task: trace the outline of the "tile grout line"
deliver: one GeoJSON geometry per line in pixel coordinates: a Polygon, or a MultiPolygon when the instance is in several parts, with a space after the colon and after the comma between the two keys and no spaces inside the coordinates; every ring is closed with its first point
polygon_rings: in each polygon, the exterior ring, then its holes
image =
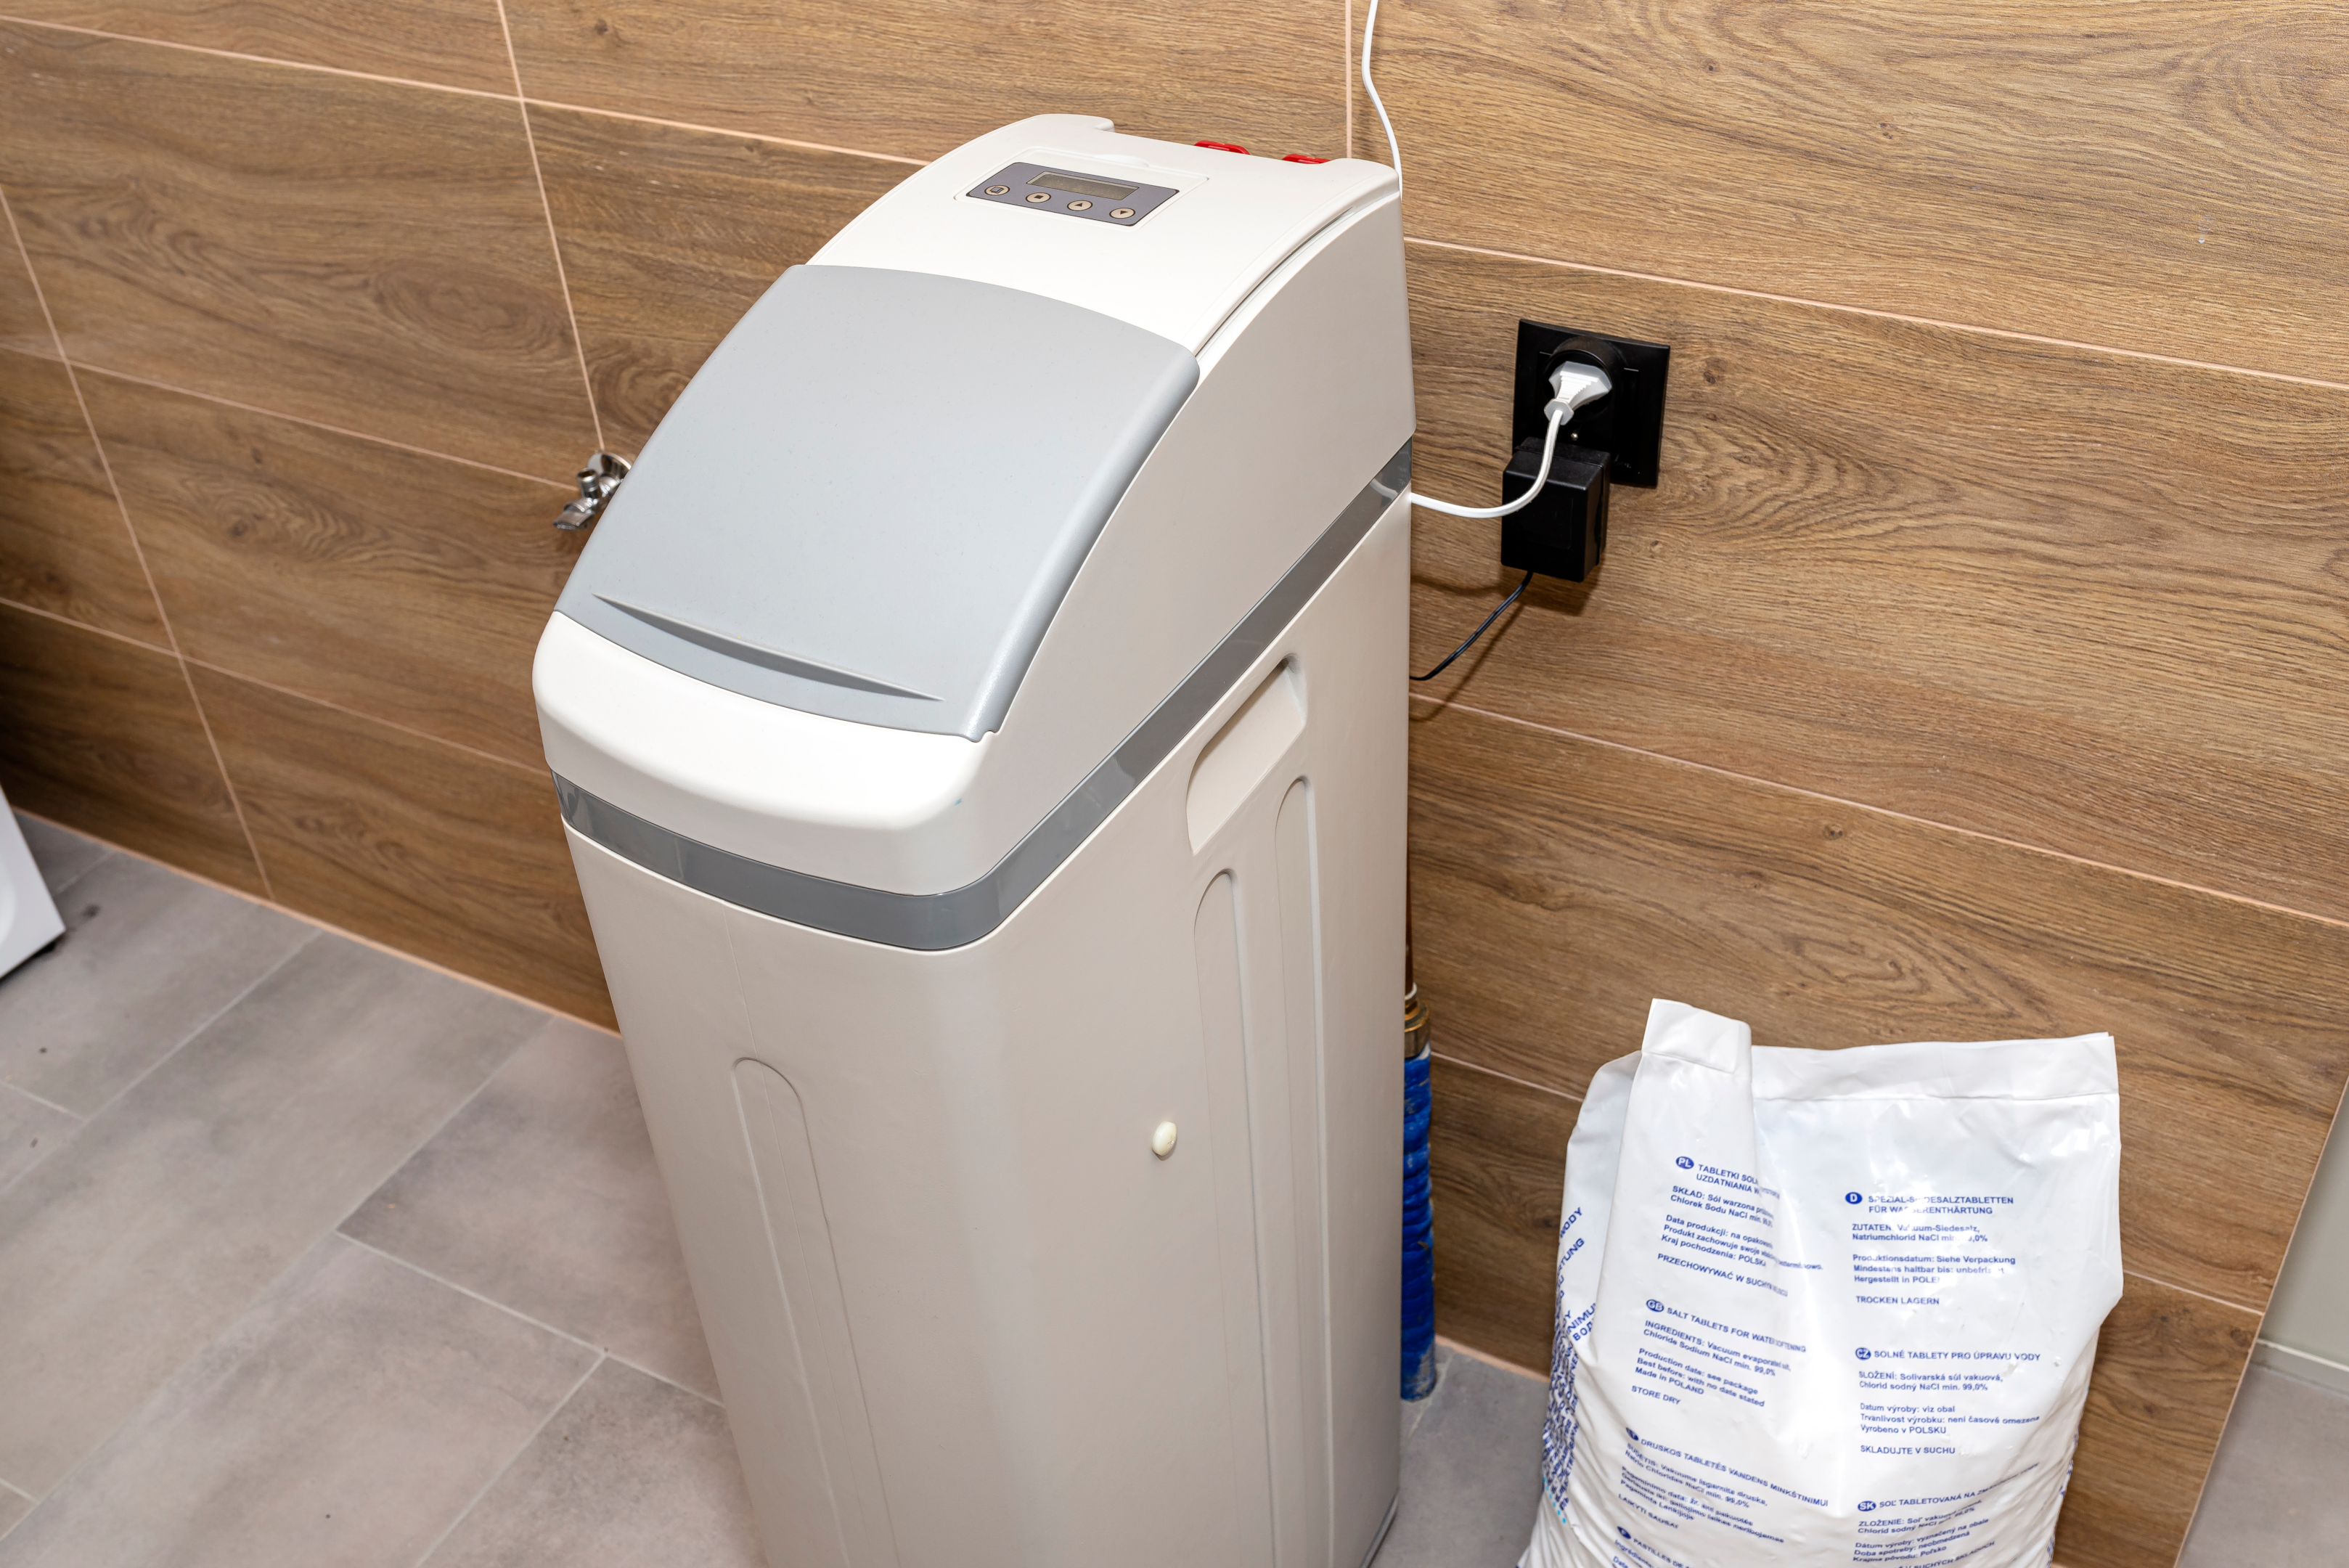
{"type": "Polygon", "coordinates": [[[515,1449],[442,1531],[427,1547],[415,1562],[415,1568],[422,1568],[536,1440],[554,1417],[562,1412],[608,1356],[600,1353],[561,1399],[557,1400],[515,1449]]]}
{"type": "Polygon", "coordinates": [[[2188,1287],[2162,1277],[2124,1265],[2123,1273],[2147,1282],[2264,1320],[2265,1313],[2261,1309],[2188,1287]]]}
{"type": "MultiPolygon", "coordinates": [[[[22,1096],[47,1108],[69,1117],[78,1126],[87,1123],[88,1117],[45,1097],[13,1082],[0,1081],[0,1086],[11,1093],[22,1096]]],[[[5,1478],[0,1478],[0,1484],[5,1484],[5,1478]]],[[[9,1185],[16,1179],[11,1178],[9,1185]]]]}
{"type": "Polygon", "coordinates": [[[176,660],[178,657],[171,649],[110,628],[98,626],[53,610],[0,596],[0,606],[115,640],[156,656],[176,660]]]}
{"type": "Polygon", "coordinates": [[[264,892],[274,894],[266,869],[238,793],[189,669],[109,457],[66,348],[5,189],[0,189],[0,215],[4,215],[83,420],[152,601],[171,656],[176,662],[264,892]]]}
{"type": "MultiPolygon", "coordinates": [[[[517,770],[536,778],[543,770],[539,766],[502,756],[323,698],[257,678],[197,657],[181,655],[184,662],[232,680],[249,684],[474,756],[485,762],[517,770]]],[[[123,642],[150,653],[171,657],[170,651],[130,637],[43,608],[0,596],[1,606],[123,642]]]]}
{"type": "Polygon", "coordinates": [[[1959,322],[1866,306],[1655,274],[1407,234],[1406,243],[1423,246],[1795,306],[1810,307],[1922,327],[2289,383],[2349,392],[2349,382],[2194,359],[1975,324],[1959,322]]]}
{"type": "Polygon", "coordinates": [[[280,410],[246,403],[233,399],[140,376],[81,360],[67,358],[65,362],[71,369],[255,414],[417,455],[455,463],[566,491],[574,488],[571,483],[511,469],[280,410]]]}
{"type": "Polygon", "coordinates": [[[1519,1085],[1533,1091],[1578,1104],[1585,1096],[1512,1075],[1431,1047],[1431,1055],[1436,1060],[1519,1085]]]}
{"type": "MultiPolygon", "coordinates": [[[[1834,302],[1431,238],[1406,235],[1408,244],[1804,306],[1811,306],[1920,326],[2339,390],[2349,390],[2349,383],[2137,350],[1834,302]]],[[[928,160],[554,100],[523,96],[517,69],[515,95],[347,68],[0,14],[3,23],[404,87],[511,102],[916,167],[926,166],[928,160]]],[[[1347,156],[1351,157],[1351,0],[1348,0],[1347,156]]]]}
{"type": "Polygon", "coordinates": [[[259,897],[248,891],[37,813],[23,813],[58,828],[81,835],[109,848],[250,903],[263,905],[316,929],[487,992],[611,1038],[620,1037],[612,1026],[575,1014],[473,975],[467,974],[423,956],[390,945],[285,903],[259,897]]]}
{"type": "Polygon", "coordinates": [[[314,930],[221,1006],[189,1028],[170,1048],[89,1112],[84,1119],[85,1126],[92,1122],[139,1086],[250,997],[252,993],[298,956],[316,939],[314,930]]]}
{"type": "Polygon", "coordinates": [[[1498,722],[1773,790],[1778,790],[1837,806],[1959,836],[2252,909],[2336,929],[2349,929],[2349,919],[2324,915],[2010,837],[1696,761],[1478,707],[1457,700],[1413,692],[1411,699],[1442,709],[1454,709],[1498,722]]]}
{"type": "Polygon", "coordinates": [[[264,689],[295,700],[325,708],[369,723],[378,724],[416,738],[456,750],[500,766],[518,770],[536,779],[547,772],[543,765],[520,762],[328,700],[255,677],[202,659],[187,656],[187,663],[229,679],[264,689]]]}
{"type": "Polygon", "coordinates": [[[308,61],[255,54],[180,41],[118,32],[66,23],[0,14],[0,23],[262,65],[278,67],[474,98],[511,100],[513,95],[412,78],[404,78],[308,61]]]}
{"type": "Polygon", "coordinates": [[[36,1497],[4,1478],[0,1478],[0,1488],[23,1499],[33,1505],[26,1511],[25,1514],[4,1528],[0,1528],[0,1542],[3,1542],[36,1511],[43,1499],[36,1497]]]}
{"type": "Polygon", "coordinates": [[[564,1330],[368,1241],[348,1234],[337,1226],[334,1233],[345,1241],[372,1252],[426,1279],[572,1343],[596,1352],[604,1358],[722,1409],[722,1402],[664,1375],[639,1365],[596,1343],[564,1330]]]}
{"type": "Polygon", "coordinates": [[[95,859],[52,892],[53,899],[61,898],[102,866],[109,851],[104,851],[95,859]]]}
{"type": "Polygon", "coordinates": [[[402,1151],[387,1160],[380,1174],[367,1184],[365,1191],[341,1217],[329,1224],[326,1232],[360,1246],[369,1245],[343,1234],[341,1228],[363,1209],[367,1201],[459,1117],[484,1093],[489,1085],[516,1056],[547,1033],[555,1022],[550,1015],[537,1028],[527,1033],[450,1109],[402,1151]]]}
{"type": "Polygon", "coordinates": [[[524,133],[525,144],[546,224],[550,248],[574,340],[574,351],[595,437],[595,450],[600,452],[607,449],[593,382],[585,356],[585,346],[567,278],[558,231],[548,197],[532,126],[529,103],[524,95],[517,55],[512,43],[505,0],[496,0],[496,9],[515,89],[514,99],[524,133]]]}
{"type": "Polygon", "coordinates": [[[701,134],[749,140],[774,145],[915,167],[926,167],[929,160],[819,142],[564,101],[527,98],[523,100],[534,107],[691,131],[701,134]]]}
{"type": "MultiPolygon", "coordinates": [[[[341,1228],[360,1211],[356,1208],[334,1227],[332,1233],[344,1242],[368,1251],[429,1282],[450,1290],[565,1341],[607,1356],[611,1353],[605,1347],[448,1278],[376,1244],[351,1235],[341,1228]]],[[[393,1175],[421,1151],[422,1144],[402,1159],[393,1175]]],[[[471,1105],[472,1097],[469,1096],[466,1104],[471,1105]]]]}
{"type": "Polygon", "coordinates": [[[928,160],[658,117],[556,100],[531,99],[518,92],[511,93],[367,71],[318,62],[249,53],[152,36],[109,31],[66,23],[0,14],[0,23],[246,62],[497,101],[523,102],[545,108],[753,140],[880,161],[924,167],[928,160]]]}
{"type": "Polygon", "coordinates": [[[724,1407],[722,1400],[680,1383],[675,1379],[639,1365],[606,1349],[605,1353],[606,1359],[655,1380],[722,1411],[724,1407]]]}
{"type": "MultiPolygon", "coordinates": [[[[247,998],[260,985],[305,949],[317,933],[314,930],[310,938],[306,938],[224,1005],[190,1031],[164,1054],[124,1085],[92,1112],[87,1120],[95,1120],[96,1116],[112,1106],[177,1054],[191,1041],[198,1037],[247,998]]],[[[59,1473],[49,1488],[52,1493],[79,1473],[104,1447],[107,1441],[146,1408],[168,1384],[200,1356],[219,1337],[217,1333],[196,1347],[183,1359],[175,1365],[157,1382],[145,1398],[119,1421],[101,1433],[59,1473]]],[[[277,1275],[272,1277],[248,1296],[232,1317],[232,1322],[270,1293],[317,1246],[315,1241],[290,1259],[277,1275]]],[[[222,888],[251,902],[251,896],[236,889],[222,888]]],[[[119,846],[115,846],[119,852],[131,855],[134,858],[148,859],[133,851],[120,850],[119,846]]],[[[150,861],[167,870],[181,875],[191,874],[178,872],[178,868],[150,861]]],[[[191,876],[191,879],[214,886],[206,879],[191,876]]],[[[1,1538],[8,1532],[0,1532],[1,1538]]],[[[11,1525],[11,1532],[17,1526],[11,1525]]]]}

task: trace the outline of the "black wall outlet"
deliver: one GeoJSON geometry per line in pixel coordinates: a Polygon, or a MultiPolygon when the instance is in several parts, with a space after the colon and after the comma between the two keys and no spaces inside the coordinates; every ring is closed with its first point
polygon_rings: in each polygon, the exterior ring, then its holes
{"type": "Polygon", "coordinates": [[[1605,364],[1615,387],[1609,396],[1576,410],[1573,421],[1561,431],[1560,443],[1609,455],[1611,483],[1651,487],[1657,483],[1661,427],[1670,356],[1670,347],[1521,319],[1516,355],[1511,441],[1518,448],[1530,436],[1537,443],[1547,430],[1546,406],[1554,394],[1548,379],[1561,356],[1596,364],[1619,355],[1619,364],[1605,364]]]}
{"type": "MultiPolygon", "coordinates": [[[[1611,454],[1567,446],[1560,441],[1541,494],[1525,507],[1503,517],[1501,550],[1504,567],[1578,581],[1585,581],[1604,550],[1611,454]]],[[[1503,475],[1503,500],[1511,502],[1525,493],[1542,467],[1543,432],[1522,441],[1503,475]]]]}

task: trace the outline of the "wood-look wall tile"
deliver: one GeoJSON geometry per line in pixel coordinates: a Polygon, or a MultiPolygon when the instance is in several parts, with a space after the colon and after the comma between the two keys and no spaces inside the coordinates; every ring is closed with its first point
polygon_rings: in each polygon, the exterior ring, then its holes
{"type": "Polygon", "coordinates": [[[2257,1336],[2260,1316],[2131,1273],[2125,1281],[2125,1294],[2104,1325],[2055,1548],[2055,1561],[2064,1568],[2135,1568],[2171,1563],[2183,1546],[2193,1512],[2257,1336]]]}
{"type": "Polygon", "coordinates": [[[571,110],[533,106],[531,114],[548,202],[560,235],[569,288],[607,444],[633,457],[710,350],[785,268],[805,261],[844,223],[911,171],[905,164],[571,110]]]}
{"type": "Polygon", "coordinates": [[[8,12],[16,17],[194,47],[505,94],[514,92],[514,80],[494,0],[305,0],[292,5],[278,0],[9,0],[8,12]]]}
{"type": "Polygon", "coordinates": [[[0,351],[0,597],[168,649],[169,639],[66,368],[57,360],[0,351]]]}
{"type": "Polygon", "coordinates": [[[581,1017],[609,1025],[613,1017],[548,778],[198,666],[191,670],[278,900],[286,907],[581,1017]]]}
{"type": "MultiPolygon", "coordinates": [[[[2256,1333],[2258,1316],[2131,1273],[2103,1332],[2057,1540],[2056,1560],[2066,1568],[2137,1568],[2171,1562],[2179,1549],[2256,1333]]],[[[1464,1344],[1538,1371],[1547,1370],[1551,1350],[1556,1242],[1565,1154],[1579,1103],[1439,1058],[1430,1139],[1439,1330],[1464,1344]]]]}
{"type": "Polygon", "coordinates": [[[1833,1048],[1876,1042],[2034,1038],[2110,1031],[2117,1040],[2123,1097],[2123,1251],[2130,1267],[2251,1309],[2264,1306],[2349,1075],[2349,929],[1493,718],[1414,702],[1412,831],[1416,978],[1432,1001],[1439,1051],[1578,1095],[1600,1063],[1638,1050],[1651,998],[1667,997],[1749,1022],[1759,1044],[1833,1048]]]}
{"type": "Polygon", "coordinates": [[[0,171],[68,353],[76,361],[554,479],[570,472],[593,445],[593,426],[518,103],[39,28],[0,25],[0,171]]]}
{"type": "Polygon", "coordinates": [[[52,358],[57,357],[56,344],[20,249],[0,223],[0,348],[52,358]]]}
{"type": "Polygon", "coordinates": [[[84,390],[181,648],[191,658],[535,767],[543,758],[529,678],[534,644],[580,547],[581,535],[555,531],[549,522],[569,493],[554,484],[477,468],[88,371],[84,390]]]}
{"type": "Polygon", "coordinates": [[[0,604],[0,784],[12,805],[246,891],[262,892],[259,874],[179,662],[168,654],[0,604]]]}
{"type": "MultiPolygon", "coordinates": [[[[2065,0],[1988,8],[1967,1],[1763,6],[1738,0],[1606,0],[1571,9],[1506,0],[1427,0],[1381,13],[1374,65],[1404,151],[1408,232],[1432,238],[2338,381],[2349,349],[2349,209],[2337,198],[2349,161],[2349,116],[2341,111],[2349,14],[2323,0],[2248,6],[2213,0],[2112,7],[2065,0]]],[[[1359,150],[1383,158],[1383,138],[1365,99],[1353,122],[1359,150]]]]}
{"type": "Polygon", "coordinates": [[[1186,142],[1203,139],[1237,142],[1270,154],[1340,155],[1345,134],[1346,12],[1342,0],[1299,0],[1275,6],[1209,0],[1175,8],[1135,0],[977,9],[939,0],[825,0],[788,7],[749,7],[709,0],[510,0],[507,8],[525,92],[533,98],[911,158],[930,159],[978,134],[1032,114],[1077,113],[1107,116],[1126,131],[1186,142]]]}
{"type": "Polygon", "coordinates": [[[1557,1242],[1566,1151],[1579,1109],[1579,1099],[1531,1088],[1440,1056],[1433,1064],[1429,1154],[1434,1211],[1434,1271],[1437,1331],[1464,1344],[1546,1376],[1551,1366],[1557,1242]]]}
{"type": "MultiPolygon", "coordinates": [[[[1420,415],[1419,480],[1430,493],[1466,501],[1494,495],[1506,452],[1508,373],[1520,317],[1664,341],[1674,347],[1660,487],[1613,492],[1607,558],[1587,586],[1539,580],[1506,625],[1430,688],[1497,711],[2337,919],[2349,919],[2349,710],[2328,695],[2349,687],[2348,553],[2349,393],[1982,336],[1415,244],[1409,248],[1420,415]]],[[[1498,568],[1497,525],[1419,514],[1414,656],[1432,664],[1515,582],[1498,568]]]]}

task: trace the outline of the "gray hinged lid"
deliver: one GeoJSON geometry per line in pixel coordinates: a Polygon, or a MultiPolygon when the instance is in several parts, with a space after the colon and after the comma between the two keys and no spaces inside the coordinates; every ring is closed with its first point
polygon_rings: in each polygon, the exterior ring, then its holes
{"type": "Polygon", "coordinates": [[[711,684],[792,708],[876,725],[976,738],[998,727],[1044,631],[1107,517],[1198,378],[1196,358],[1173,340],[1077,306],[997,286],[907,271],[832,266],[793,266],[750,309],[677,400],[605,514],[559,600],[558,610],[630,650],[711,684]]]}

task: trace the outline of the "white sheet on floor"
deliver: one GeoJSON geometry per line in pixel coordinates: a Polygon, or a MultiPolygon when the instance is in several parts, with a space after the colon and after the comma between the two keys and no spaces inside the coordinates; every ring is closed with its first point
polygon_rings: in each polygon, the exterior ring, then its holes
{"type": "Polygon", "coordinates": [[[1546,1492],[1521,1568],[1823,1568],[1881,1563],[1909,1568],[2014,1568],[2048,1563],[2100,1323],[2119,1296],[2117,1080],[2111,1036],[1962,1044],[1894,1044],[1834,1051],[1754,1048],[1744,1023],[1658,1000],[1640,1054],[1608,1064],[1594,1077],[1569,1146],[1559,1245],[1551,1408],[1545,1432],[1546,1492]]]}

